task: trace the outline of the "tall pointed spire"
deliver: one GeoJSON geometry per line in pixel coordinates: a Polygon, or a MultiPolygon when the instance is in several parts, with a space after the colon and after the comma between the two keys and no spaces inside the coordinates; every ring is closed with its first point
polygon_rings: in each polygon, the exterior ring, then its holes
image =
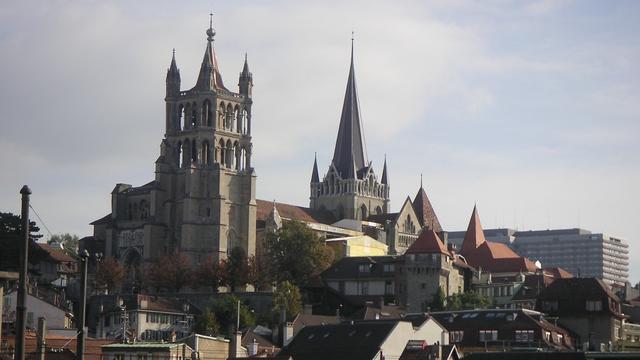
{"type": "Polygon", "coordinates": [[[207,36],[207,45],[201,66],[200,72],[197,80],[196,87],[199,90],[214,90],[218,89],[227,90],[224,85],[219,70],[219,68],[215,52],[213,46],[214,37],[216,33],[212,26],[212,18],[213,14],[211,12],[210,17],[210,25],[206,32],[207,36]]]}
{"type": "Polygon", "coordinates": [[[470,220],[462,245],[461,250],[461,254],[465,256],[465,253],[471,252],[477,248],[486,241],[476,206],[474,205],[473,211],[470,220]]]}
{"type": "Polygon", "coordinates": [[[360,111],[355,78],[354,63],[353,36],[352,38],[351,57],[351,61],[346,90],[343,105],[339,128],[332,162],[342,177],[347,178],[351,172],[351,168],[355,163],[356,171],[353,176],[357,176],[357,171],[368,165],[366,150],[366,146],[360,118],[360,111]]]}
{"type": "Polygon", "coordinates": [[[314,161],[311,179],[311,183],[319,183],[319,178],[317,162],[317,155],[318,154],[314,155],[314,161]]]}
{"type": "Polygon", "coordinates": [[[387,162],[386,157],[386,153],[385,155],[383,169],[381,179],[381,184],[389,185],[388,179],[387,162]]]}

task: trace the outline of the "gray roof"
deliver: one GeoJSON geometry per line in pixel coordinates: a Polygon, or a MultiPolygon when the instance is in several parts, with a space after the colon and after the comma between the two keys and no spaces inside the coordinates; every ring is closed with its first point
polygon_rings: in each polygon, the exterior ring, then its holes
{"type": "Polygon", "coordinates": [[[369,165],[366,152],[366,148],[362,126],[360,118],[360,112],[355,79],[353,55],[353,46],[352,44],[351,55],[351,62],[338,133],[332,162],[335,167],[342,178],[355,178],[358,171],[369,165]]]}
{"type": "Polygon", "coordinates": [[[519,231],[515,233],[515,237],[539,236],[545,236],[568,235],[588,235],[593,234],[589,231],[584,229],[576,228],[570,229],[564,229],[542,230],[537,230],[519,231]]]}

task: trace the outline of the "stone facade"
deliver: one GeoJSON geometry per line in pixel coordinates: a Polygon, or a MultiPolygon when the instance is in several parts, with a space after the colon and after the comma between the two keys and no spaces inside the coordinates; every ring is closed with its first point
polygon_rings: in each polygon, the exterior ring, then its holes
{"type": "Polygon", "coordinates": [[[112,193],[112,213],[94,222],[94,238],[105,241],[105,255],[115,257],[129,268],[129,282],[135,282],[141,275],[141,265],[162,255],[176,253],[184,254],[194,265],[211,256],[214,260],[224,259],[233,247],[243,247],[249,256],[255,254],[256,219],[255,172],[251,165],[252,143],[251,133],[252,115],[252,76],[246,60],[239,78],[239,92],[231,92],[223,83],[213,46],[214,30],[210,27],[207,31],[207,43],[196,86],[183,92],[180,87],[180,75],[174,56],[166,77],[166,104],[165,135],[160,146],[160,155],[156,162],[155,180],[139,187],[118,183],[112,193]]]}

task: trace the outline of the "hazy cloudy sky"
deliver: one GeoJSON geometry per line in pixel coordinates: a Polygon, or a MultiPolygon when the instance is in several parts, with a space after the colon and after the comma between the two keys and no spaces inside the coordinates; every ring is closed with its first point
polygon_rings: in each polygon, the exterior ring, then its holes
{"type": "Polygon", "coordinates": [[[13,1],[0,4],[0,210],[19,212],[19,188],[26,183],[34,190],[32,203],[53,233],[69,232],[84,236],[93,232],[88,223],[110,212],[110,192],[117,182],[140,185],[153,179],[154,165],[164,130],[164,79],[174,46],[184,89],[193,86],[204,51],[210,9],[214,10],[215,46],[226,86],[235,87],[246,51],[254,77],[253,138],[258,198],[307,205],[311,168],[315,151],[323,174],[330,165],[348,70],[351,32],[354,28],[356,72],[369,156],[379,174],[386,153],[389,166],[394,211],[407,195],[415,196],[421,176],[441,222],[449,230],[465,229],[475,201],[485,227],[536,229],[581,227],[626,239],[631,245],[632,281],[640,280],[639,210],[640,198],[640,1],[389,1],[377,3],[369,1],[169,1],[13,1]]]}

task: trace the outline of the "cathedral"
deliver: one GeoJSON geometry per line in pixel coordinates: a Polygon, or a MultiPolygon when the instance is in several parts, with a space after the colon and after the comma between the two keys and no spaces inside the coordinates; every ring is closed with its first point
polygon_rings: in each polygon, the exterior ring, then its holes
{"type": "Polygon", "coordinates": [[[215,31],[210,24],[207,34],[206,47],[195,86],[187,90],[181,90],[181,79],[174,52],[166,77],[166,105],[165,134],[160,145],[160,154],[155,163],[155,180],[138,187],[117,183],[111,194],[111,214],[93,222],[94,239],[104,244],[105,255],[115,257],[128,268],[128,282],[135,282],[141,275],[141,265],[165,254],[182,253],[195,265],[209,257],[215,260],[224,259],[232,248],[241,247],[249,254],[255,254],[256,218],[257,208],[255,194],[256,175],[251,163],[252,145],[251,131],[252,123],[252,91],[253,81],[246,57],[238,82],[237,93],[229,89],[224,84],[214,48],[215,31]]]}
{"type": "Polygon", "coordinates": [[[242,247],[248,256],[262,254],[261,244],[266,231],[273,231],[282,225],[282,220],[295,220],[304,222],[324,239],[360,237],[366,243],[376,242],[387,254],[402,254],[415,242],[422,230],[427,229],[442,235],[442,229],[422,185],[414,199],[407,197],[396,213],[390,209],[390,186],[386,157],[379,177],[368,158],[355,77],[353,42],[351,48],[350,64],[333,157],[325,175],[321,179],[315,159],[310,184],[310,203],[308,207],[256,199],[256,177],[252,162],[252,97],[253,77],[246,58],[239,76],[237,93],[225,87],[214,49],[215,32],[211,24],[207,30],[206,46],[196,84],[189,90],[181,90],[181,79],[174,52],[166,77],[165,117],[165,134],[160,145],[160,154],[155,163],[155,180],[141,186],[117,184],[111,194],[111,213],[93,222],[94,240],[102,245],[105,255],[115,258],[128,268],[127,283],[135,283],[141,278],[143,265],[164,255],[179,253],[185,255],[194,266],[206,259],[222,260],[236,247],[242,247]]]}

